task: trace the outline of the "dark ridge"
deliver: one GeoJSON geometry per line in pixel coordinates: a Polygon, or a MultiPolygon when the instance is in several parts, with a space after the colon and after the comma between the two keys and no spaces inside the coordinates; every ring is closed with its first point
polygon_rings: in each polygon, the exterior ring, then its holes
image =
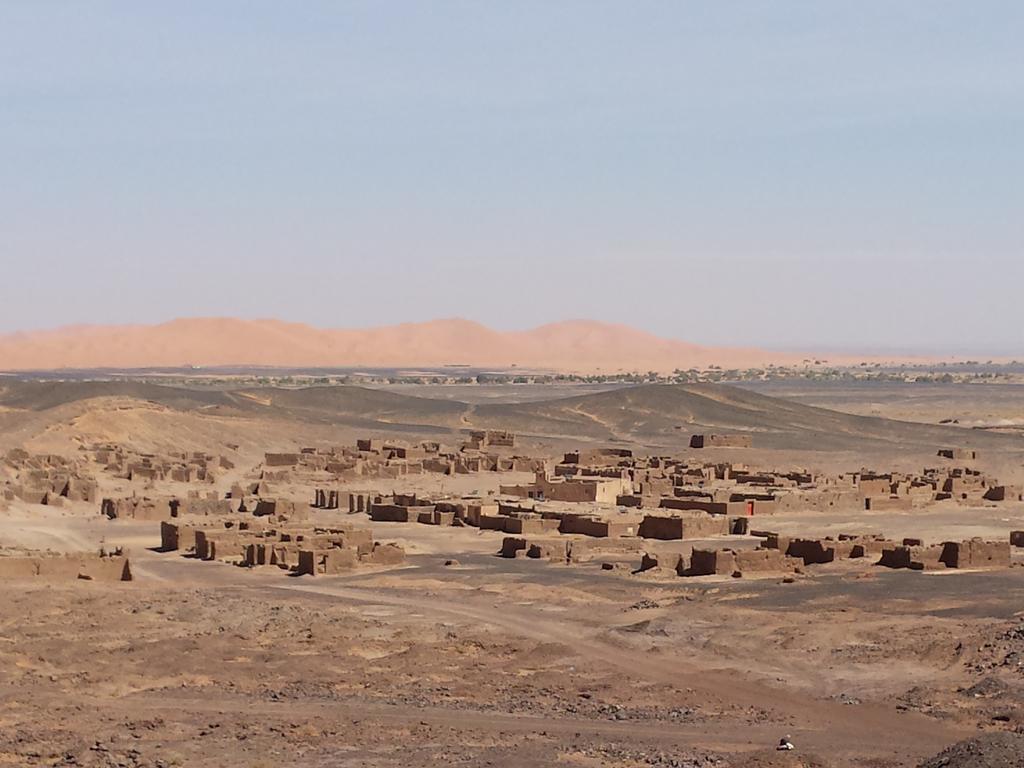
{"type": "Polygon", "coordinates": [[[1019,768],[1024,765],[1024,736],[1015,733],[1003,732],[996,732],[982,735],[953,744],[935,756],[921,763],[918,768],[1019,768]]]}
{"type": "Polygon", "coordinates": [[[903,446],[933,449],[942,446],[1024,449],[1020,436],[847,414],[778,398],[731,386],[714,384],[651,384],[534,402],[468,404],[453,400],[426,398],[358,386],[325,386],[295,389],[266,387],[225,390],[176,387],[148,383],[72,381],[34,382],[7,381],[0,385],[0,406],[17,411],[41,412],[70,403],[108,396],[132,398],[183,411],[214,410],[222,415],[245,414],[314,423],[341,424],[370,429],[466,430],[476,428],[506,428],[526,435],[640,443],[678,447],[694,432],[740,432],[752,434],[755,448],[810,450],[854,450],[868,447],[897,449],[903,446]]]}

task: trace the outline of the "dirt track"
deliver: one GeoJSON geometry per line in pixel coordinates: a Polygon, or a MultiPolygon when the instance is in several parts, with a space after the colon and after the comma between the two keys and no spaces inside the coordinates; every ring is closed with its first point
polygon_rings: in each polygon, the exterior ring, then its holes
{"type": "MultiPolygon", "coordinates": [[[[535,647],[558,647],[570,653],[577,668],[622,681],[614,686],[658,687],[666,706],[695,707],[707,715],[697,723],[596,722],[578,717],[488,711],[460,706],[456,711],[439,704],[368,703],[333,700],[328,704],[304,699],[289,701],[288,716],[303,719],[362,717],[389,728],[414,720],[436,728],[449,727],[486,735],[545,732],[549,736],[585,734],[590,738],[689,747],[730,755],[770,746],[781,733],[791,734],[805,749],[847,759],[921,759],[967,732],[955,725],[901,710],[890,702],[847,704],[810,696],[743,671],[736,658],[710,656],[705,649],[652,647],[645,651],[609,632],[626,608],[615,594],[595,589],[591,606],[557,601],[546,604],[519,598],[525,583],[507,580],[499,573],[481,574],[481,580],[499,588],[492,591],[401,588],[403,578],[416,579],[417,568],[389,575],[387,587],[372,586],[372,575],[347,584],[345,579],[295,580],[276,572],[253,573],[228,566],[201,563],[174,555],[143,552],[135,561],[141,581],[130,590],[141,598],[153,580],[223,593],[253,601],[300,606],[305,615],[316,616],[317,606],[335,605],[410,632],[417,626],[446,627],[535,647]]],[[[128,710],[166,718],[184,707],[193,717],[208,711],[231,711],[240,716],[280,712],[280,704],[239,701],[237,697],[206,689],[200,697],[179,694],[136,692],[124,704],[128,710]]],[[[535,566],[531,572],[516,574],[528,583],[545,584],[545,568],[535,566]]],[[[482,704],[498,693],[499,689],[478,691],[482,704]]],[[[701,605],[694,618],[703,619],[708,609],[701,605]]]]}

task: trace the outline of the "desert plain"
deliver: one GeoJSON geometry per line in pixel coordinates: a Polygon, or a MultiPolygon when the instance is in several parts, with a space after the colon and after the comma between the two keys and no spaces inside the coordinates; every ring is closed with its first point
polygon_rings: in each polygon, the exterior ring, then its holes
{"type": "Polygon", "coordinates": [[[1021,384],[826,382],[484,384],[255,385],[108,374],[51,379],[18,373],[0,381],[0,766],[674,766],[915,767],[1020,765],[1024,704],[1024,541],[1010,534],[1024,529],[1021,384]]]}

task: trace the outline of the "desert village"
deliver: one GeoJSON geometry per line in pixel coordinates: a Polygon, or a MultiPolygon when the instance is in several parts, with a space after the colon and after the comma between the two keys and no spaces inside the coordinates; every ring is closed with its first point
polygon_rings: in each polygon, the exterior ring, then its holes
{"type": "MultiPolygon", "coordinates": [[[[3,499],[60,507],[71,501],[87,502],[108,519],[150,521],[160,526],[161,551],[252,567],[272,566],[296,575],[336,575],[364,566],[401,566],[405,553],[397,544],[374,540],[365,522],[473,528],[492,533],[497,556],[568,564],[595,562],[602,568],[638,575],[652,571],[684,577],[800,574],[808,567],[837,562],[909,570],[1007,568],[1024,559],[1024,530],[1012,530],[1001,540],[926,541],[923,536],[892,540],[869,530],[853,529],[825,538],[778,533],[771,526],[777,512],[910,511],[930,505],[989,506],[1024,500],[1020,486],[1006,485],[971,466],[978,454],[972,450],[939,448],[934,465],[914,474],[863,468],[839,474],[814,473],[800,468],[764,469],[740,462],[706,462],[696,452],[684,457],[634,455],[631,449],[604,447],[579,449],[556,459],[519,454],[514,432],[470,431],[460,446],[364,438],[350,446],[269,454],[224,493],[214,489],[221,472],[236,469],[229,457],[206,454],[142,455],[115,445],[82,446],[75,460],[11,450],[3,459],[9,477],[2,488],[3,499]],[[416,476],[440,478],[484,473],[498,475],[498,490],[485,496],[404,493],[388,489],[389,481],[416,476]],[[99,490],[104,478],[120,481],[131,494],[101,498],[99,490]],[[188,488],[181,496],[157,496],[154,485],[166,481],[188,488]],[[502,475],[532,473],[531,482],[503,483],[502,475]]],[[[131,580],[130,558],[120,551],[53,557],[30,553],[0,558],[0,575],[31,573],[42,579],[131,580]]],[[[694,434],[688,442],[694,451],[708,446],[749,449],[750,435],[694,434]]]]}

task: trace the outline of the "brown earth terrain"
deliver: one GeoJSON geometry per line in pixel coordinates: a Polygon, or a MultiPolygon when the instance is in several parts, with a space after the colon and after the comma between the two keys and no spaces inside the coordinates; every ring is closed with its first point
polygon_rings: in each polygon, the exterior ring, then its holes
{"type": "Polygon", "coordinates": [[[797,401],[805,404],[852,413],[909,421],[940,423],[954,423],[959,426],[1016,432],[1024,431],[1024,385],[1013,383],[987,384],[974,383],[963,386],[953,386],[937,383],[891,383],[869,382],[855,383],[825,382],[805,383],[789,381],[743,385],[763,394],[797,401]]]}
{"type": "MultiPolygon", "coordinates": [[[[535,480],[532,470],[409,472],[409,460],[384,460],[377,445],[411,446],[419,440],[457,446],[488,430],[514,430],[515,446],[490,449],[495,457],[543,457],[557,466],[565,452],[613,449],[747,472],[792,472],[876,482],[865,470],[916,473],[933,466],[957,483],[985,477],[989,486],[1024,482],[1024,439],[945,423],[969,397],[953,387],[932,413],[920,402],[893,420],[846,392],[843,409],[807,392],[789,399],[715,385],[654,385],[519,401],[499,389],[473,401],[351,387],[186,389],[144,383],[6,381],[0,388],[0,450],[8,452],[0,476],[12,493],[0,503],[0,559],[32,553],[124,550],[130,556],[133,581],[0,579],[0,765],[127,766],[367,766],[452,765],[901,767],[1024,765],[1024,571],[1017,548],[1001,568],[894,570],[863,560],[839,560],[776,572],[681,577],[666,567],[639,569],[641,548],[656,556],[722,546],[752,552],[760,539],[749,533],[693,537],[677,543],[621,538],[629,546],[572,562],[497,556],[507,534],[483,527],[390,522],[311,502],[315,489],[488,501],[535,480]],[[260,495],[293,505],[302,524],[342,530],[354,525],[405,551],[401,564],[363,564],[335,575],[297,575],[266,564],[241,568],[229,558],[205,561],[186,548],[162,552],[161,520],[101,515],[100,497],[222,502],[254,482],[260,495]],[[149,472],[179,452],[219,456],[208,476],[149,472]],[[351,457],[359,470],[304,470],[296,457],[308,445],[308,456],[351,457]],[[28,486],[44,473],[75,476],[63,495],[33,496],[28,486]],[[750,436],[751,447],[689,448],[697,433],[750,436]],[[333,448],[359,439],[374,445],[342,454],[333,448]],[[795,749],[775,749],[785,737],[795,749]]],[[[901,496],[866,510],[862,492],[849,507],[789,504],[749,518],[748,524],[787,537],[836,537],[846,532],[935,541],[1001,540],[1024,527],[1024,501],[901,496]]],[[[621,517],[623,506],[548,500],[544,509],[621,517]]],[[[454,453],[463,463],[490,454],[462,447],[454,453]]],[[[778,489],[809,500],[818,490],[778,489]]]]}

